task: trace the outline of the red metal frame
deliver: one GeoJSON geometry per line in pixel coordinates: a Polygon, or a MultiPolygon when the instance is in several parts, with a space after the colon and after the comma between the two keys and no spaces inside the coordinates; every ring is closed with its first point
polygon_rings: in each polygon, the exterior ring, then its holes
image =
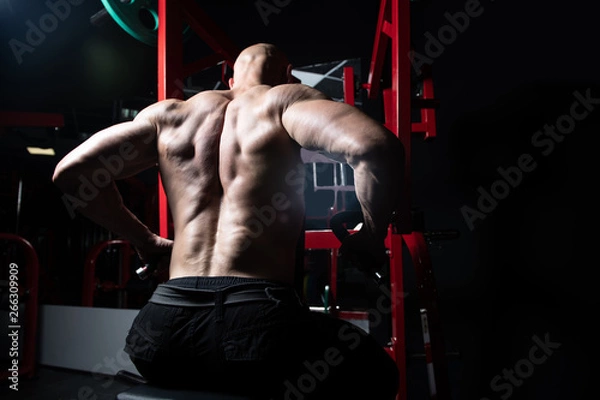
{"type": "Polygon", "coordinates": [[[64,127],[64,116],[60,114],[26,112],[4,111],[0,111],[0,126],[7,127],[64,127]]]}
{"type": "MultiPolygon", "coordinates": [[[[406,149],[405,174],[404,178],[405,186],[403,193],[406,199],[404,209],[397,210],[404,226],[403,232],[410,228],[410,205],[411,201],[410,186],[410,175],[411,111],[410,64],[407,55],[410,50],[410,0],[381,0],[376,33],[367,83],[363,85],[370,99],[379,98],[381,77],[387,50],[390,49],[391,69],[391,87],[383,90],[385,125],[400,138],[406,149]]],[[[402,232],[394,232],[390,227],[385,244],[390,251],[390,280],[392,296],[392,331],[391,346],[385,349],[396,362],[399,372],[399,387],[398,400],[405,400],[407,395],[405,339],[405,318],[403,290],[402,232]]]]}
{"type": "Polygon", "coordinates": [[[84,265],[81,305],[85,307],[94,307],[94,296],[97,288],[96,275],[96,268],[97,260],[101,253],[108,247],[118,245],[123,246],[123,250],[121,253],[122,258],[121,273],[119,280],[116,284],[112,285],[110,289],[115,289],[124,288],[130,278],[130,260],[133,250],[129,241],[123,240],[107,240],[99,243],[93,246],[88,253],[84,265]]]}
{"type": "Polygon", "coordinates": [[[450,399],[446,367],[446,359],[437,300],[437,295],[427,246],[422,232],[415,230],[411,210],[412,199],[411,190],[411,149],[412,133],[425,133],[425,139],[436,137],[435,115],[433,97],[433,85],[430,66],[426,66],[422,71],[423,92],[420,102],[415,102],[421,109],[421,121],[413,123],[411,113],[413,103],[411,81],[410,0],[381,0],[377,27],[367,83],[363,85],[370,99],[378,98],[381,90],[380,81],[387,51],[390,48],[391,74],[391,86],[382,90],[386,127],[397,135],[406,148],[404,202],[398,210],[398,224],[390,227],[385,245],[390,249],[390,276],[392,292],[392,344],[388,351],[396,361],[400,375],[400,390],[396,399],[406,400],[406,368],[403,281],[403,266],[402,249],[405,244],[411,256],[416,273],[420,300],[428,314],[431,351],[437,394],[436,398],[442,400],[450,399]]]}
{"type": "Polygon", "coordinates": [[[435,400],[437,399],[437,388],[436,384],[433,357],[431,349],[431,343],[429,329],[429,323],[428,319],[427,310],[423,308],[420,309],[421,323],[421,327],[422,331],[425,354],[427,372],[429,384],[430,399],[435,400]]]}
{"type": "Polygon", "coordinates": [[[411,64],[408,55],[411,51],[410,44],[410,0],[381,0],[380,9],[370,69],[367,83],[363,85],[367,90],[368,97],[372,100],[380,96],[380,81],[387,49],[390,48],[391,72],[391,87],[383,89],[384,110],[386,127],[398,136],[406,148],[405,173],[404,181],[406,186],[403,192],[406,199],[406,205],[403,210],[398,210],[406,227],[410,227],[411,179],[410,171],[411,161],[410,155],[412,126],[411,115],[411,64]]]}
{"type": "Polygon", "coordinates": [[[343,68],[343,84],[344,102],[350,105],[355,105],[355,89],[354,70],[352,66],[347,66],[343,68]]]}
{"type": "Polygon", "coordinates": [[[421,122],[412,122],[412,133],[423,133],[426,140],[436,137],[437,133],[436,117],[435,110],[436,104],[434,98],[434,91],[431,67],[432,66],[426,65],[422,67],[420,77],[423,85],[421,99],[415,103],[421,108],[421,122]]]}
{"type": "Polygon", "coordinates": [[[426,310],[428,322],[431,353],[431,360],[430,364],[433,364],[433,368],[435,379],[434,385],[437,391],[436,399],[445,400],[450,398],[447,365],[447,359],[445,351],[445,345],[442,331],[441,320],[437,298],[438,296],[434,278],[432,265],[428,250],[428,246],[423,233],[424,232],[414,231],[409,234],[402,235],[403,240],[410,254],[416,272],[417,288],[421,307],[426,310]]]}
{"type": "MultiPolygon", "coordinates": [[[[30,378],[34,377],[36,364],[36,348],[38,313],[39,260],[36,252],[30,242],[20,236],[8,233],[0,233],[0,240],[8,240],[13,242],[23,250],[25,254],[25,268],[27,276],[24,287],[28,294],[26,305],[25,318],[23,322],[18,324],[24,329],[24,345],[19,366],[19,376],[30,378]]],[[[9,372],[3,371],[0,376],[4,380],[11,376],[9,372]]]]}

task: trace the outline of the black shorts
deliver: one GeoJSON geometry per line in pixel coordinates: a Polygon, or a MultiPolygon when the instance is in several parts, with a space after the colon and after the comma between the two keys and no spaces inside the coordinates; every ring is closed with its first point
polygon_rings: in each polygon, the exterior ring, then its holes
{"type": "Polygon", "coordinates": [[[261,395],[276,399],[308,399],[365,396],[370,399],[394,399],[398,383],[398,371],[392,359],[376,341],[362,330],[347,322],[322,313],[312,312],[300,300],[293,288],[276,282],[238,277],[187,277],[169,280],[165,285],[171,288],[162,294],[156,293],[136,317],[126,340],[125,350],[140,373],[151,382],[158,385],[261,395]]]}

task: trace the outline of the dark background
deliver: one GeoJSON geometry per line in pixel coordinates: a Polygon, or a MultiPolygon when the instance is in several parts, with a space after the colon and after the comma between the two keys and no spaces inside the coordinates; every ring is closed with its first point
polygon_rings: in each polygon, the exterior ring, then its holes
{"type": "MultiPolygon", "coordinates": [[[[483,12],[432,60],[436,98],[441,102],[437,112],[438,138],[425,142],[415,135],[412,150],[413,205],[423,211],[427,229],[454,229],[462,232],[459,239],[430,246],[448,347],[461,355],[452,362],[451,378],[456,399],[506,398],[541,399],[587,399],[598,373],[598,343],[596,337],[598,262],[593,260],[597,198],[591,173],[599,124],[598,110],[593,111],[546,156],[531,143],[535,133],[569,112],[576,91],[600,99],[597,10],[585,1],[548,1],[482,0],[483,12]],[[501,179],[498,168],[514,167],[522,154],[530,154],[537,166],[470,230],[461,210],[466,206],[476,209],[481,188],[488,190],[501,179]],[[509,394],[489,387],[493,378],[528,358],[536,336],[561,345],[509,394]]],[[[100,0],[87,0],[71,8],[70,13],[32,52],[23,54],[20,65],[8,44],[12,38],[25,42],[26,21],[36,21],[49,10],[43,1],[0,1],[1,58],[1,110],[63,113],[67,125],[61,130],[3,128],[0,134],[1,230],[19,234],[34,243],[42,264],[42,302],[58,304],[79,304],[82,261],[91,245],[112,236],[81,218],[70,219],[50,178],[60,157],[91,134],[121,119],[121,108],[138,109],[156,100],[156,49],[134,39],[110,21],[102,27],[91,26],[88,18],[102,8],[100,0]],[[30,144],[56,147],[56,157],[28,156],[23,147],[30,144]],[[15,215],[18,180],[23,179],[23,201],[19,218],[15,215]]],[[[357,58],[363,61],[361,81],[365,81],[371,54],[379,4],[375,1],[290,1],[264,23],[256,9],[255,1],[198,2],[240,48],[258,41],[270,41],[280,46],[297,66],[357,58]]],[[[427,32],[437,37],[439,28],[449,24],[445,14],[464,10],[466,1],[417,1],[412,8],[413,49],[426,56],[427,32]]],[[[121,183],[126,202],[156,228],[156,177],[152,171],[121,183]]],[[[416,328],[416,304],[410,270],[406,269],[408,329],[416,328]]],[[[195,90],[211,89],[218,80],[218,71],[205,71],[185,83],[195,90]]],[[[185,56],[193,60],[212,51],[194,37],[186,42],[185,56]]],[[[361,89],[365,110],[380,118],[379,104],[367,102],[361,89]]],[[[427,398],[425,387],[412,398],[427,398]]]]}

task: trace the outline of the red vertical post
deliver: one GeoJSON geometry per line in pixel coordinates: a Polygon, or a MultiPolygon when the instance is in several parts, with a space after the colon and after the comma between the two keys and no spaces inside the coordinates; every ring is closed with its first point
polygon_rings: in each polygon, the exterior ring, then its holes
{"type": "Polygon", "coordinates": [[[391,89],[394,96],[397,132],[395,132],[401,140],[406,150],[406,155],[404,176],[405,188],[404,194],[406,209],[400,211],[402,218],[408,221],[410,217],[410,207],[412,203],[411,188],[411,143],[412,129],[411,106],[412,97],[411,92],[411,65],[409,55],[411,50],[410,37],[410,0],[393,0],[391,6],[392,28],[391,64],[392,72],[391,89]]]}
{"type": "Polygon", "coordinates": [[[429,255],[427,243],[422,232],[415,231],[410,234],[403,235],[403,239],[409,252],[415,268],[419,300],[422,307],[427,311],[432,364],[434,381],[429,383],[435,385],[436,389],[436,395],[438,400],[450,400],[450,387],[448,378],[447,363],[447,358],[445,352],[445,344],[442,332],[442,325],[440,312],[438,302],[438,293],[436,288],[434,279],[431,259],[429,255]]]}
{"type": "MultiPolygon", "coordinates": [[[[158,99],[159,101],[171,98],[184,99],[183,88],[183,33],[182,13],[179,0],[158,0],[158,99]]],[[[158,178],[159,194],[158,198],[159,212],[159,232],[160,236],[167,238],[171,236],[169,230],[170,221],[167,198],[165,193],[160,173],[158,178]]]]}
{"type": "MultiPolygon", "coordinates": [[[[430,139],[436,137],[436,122],[435,109],[427,107],[421,109],[421,121],[426,126],[424,139],[430,139]]],[[[425,100],[434,100],[434,92],[432,74],[430,65],[423,67],[422,73],[423,77],[423,87],[422,98],[425,100]]]]}
{"type": "Polygon", "coordinates": [[[391,355],[397,365],[399,373],[399,388],[397,400],[406,400],[407,396],[406,361],[405,311],[404,306],[404,291],[402,261],[402,257],[403,244],[401,235],[393,232],[391,226],[388,230],[388,235],[386,239],[386,246],[390,252],[390,285],[392,329],[391,346],[391,355]]]}
{"type": "Polygon", "coordinates": [[[343,68],[343,82],[344,102],[350,105],[355,106],[355,89],[354,70],[352,66],[347,66],[343,68]]]}
{"type": "Polygon", "coordinates": [[[385,27],[389,24],[387,20],[389,17],[389,4],[388,0],[381,0],[378,17],[377,30],[375,37],[367,84],[362,85],[367,89],[369,99],[374,99],[379,96],[380,82],[385,55],[390,37],[385,32],[385,27]]]}
{"type": "MultiPolygon", "coordinates": [[[[402,142],[406,150],[406,154],[404,174],[404,209],[398,210],[404,227],[408,227],[410,223],[410,205],[412,204],[410,172],[411,160],[411,136],[412,132],[411,115],[411,66],[409,56],[411,48],[410,43],[410,0],[391,0],[391,7],[391,63],[391,95],[393,99],[396,134],[402,142]]],[[[397,398],[403,400],[407,398],[406,363],[406,347],[403,274],[402,245],[402,236],[390,229],[388,234],[391,238],[391,251],[393,256],[390,261],[391,268],[393,309],[393,320],[396,331],[394,335],[396,343],[395,350],[396,361],[400,371],[400,388],[397,398]]]]}
{"type": "Polygon", "coordinates": [[[331,291],[331,294],[333,301],[331,305],[332,307],[331,313],[335,315],[338,311],[334,308],[337,306],[337,289],[338,269],[338,265],[339,249],[335,248],[331,250],[330,275],[330,281],[329,283],[331,291]]]}

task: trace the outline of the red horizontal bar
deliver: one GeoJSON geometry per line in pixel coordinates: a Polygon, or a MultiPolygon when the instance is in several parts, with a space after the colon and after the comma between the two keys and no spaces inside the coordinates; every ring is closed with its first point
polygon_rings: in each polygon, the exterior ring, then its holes
{"type": "Polygon", "coordinates": [[[331,230],[317,230],[313,231],[305,231],[305,249],[330,249],[339,248],[341,244],[340,242],[331,230]]]}
{"type": "MultiPolygon", "coordinates": [[[[331,230],[313,230],[305,232],[305,249],[338,249],[341,245],[340,241],[336,237],[331,230]]],[[[353,230],[350,230],[347,232],[352,233],[357,232],[353,230]]]]}
{"type": "Polygon", "coordinates": [[[0,126],[15,127],[64,127],[64,116],[60,114],[44,113],[21,112],[7,111],[0,111],[0,126]]]}
{"type": "Polygon", "coordinates": [[[369,316],[369,312],[357,311],[337,311],[336,315],[338,318],[345,319],[364,320],[368,320],[369,316]]]}
{"type": "Polygon", "coordinates": [[[412,132],[415,133],[423,133],[427,132],[427,124],[422,122],[413,122],[412,125],[412,132]]]}

